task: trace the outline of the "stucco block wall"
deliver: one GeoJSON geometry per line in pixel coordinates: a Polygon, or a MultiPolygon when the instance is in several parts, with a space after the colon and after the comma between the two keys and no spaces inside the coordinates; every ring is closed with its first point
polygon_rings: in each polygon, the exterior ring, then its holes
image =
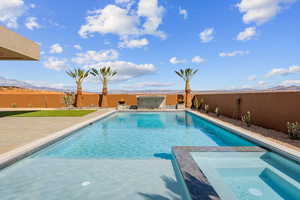
{"type": "MultiPolygon", "coordinates": [[[[124,99],[126,103],[126,104],[131,106],[133,105],[137,105],[137,96],[144,96],[141,94],[142,95],[136,94],[109,94],[107,95],[108,103],[108,107],[116,107],[118,103],[121,99],[124,99]]],[[[77,105],[79,106],[77,107],[89,107],[96,106],[100,105],[101,101],[102,95],[96,94],[84,94],[79,96],[77,105]]],[[[177,94],[171,94],[169,95],[158,95],[161,96],[166,96],[166,105],[175,105],[177,104],[178,96],[177,94]]],[[[156,96],[154,93],[153,96],[156,96]]],[[[143,95],[146,96],[150,96],[148,95],[143,95]]]]}
{"type": "Polygon", "coordinates": [[[171,95],[166,95],[166,105],[176,105],[178,101],[178,95],[176,94],[169,94],[171,95]]]}
{"type": "Polygon", "coordinates": [[[283,132],[287,132],[286,124],[288,121],[293,122],[297,121],[300,122],[300,92],[255,92],[251,93],[227,93],[205,94],[199,94],[195,95],[199,100],[202,98],[205,104],[209,104],[211,110],[215,110],[215,107],[219,107],[221,114],[229,117],[236,118],[240,118],[240,115],[250,111],[252,115],[252,120],[254,124],[267,128],[278,130],[283,132]],[[237,101],[239,97],[241,100],[240,108],[238,108],[237,101]]]}
{"type": "Polygon", "coordinates": [[[78,99],[76,105],[77,103],[77,107],[98,107],[99,105],[101,96],[98,94],[85,94],[81,95],[78,95],[78,99]]]}
{"type": "Polygon", "coordinates": [[[3,108],[14,108],[12,107],[21,108],[31,108],[29,107],[38,108],[59,108],[64,107],[63,98],[64,94],[0,94],[0,107],[3,108]]]}
{"type": "Polygon", "coordinates": [[[119,100],[124,99],[127,105],[137,105],[137,100],[136,96],[138,95],[132,94],[133,95],[129,94],[109,94],[108,97],[108,101],[109,107],[116,107],[118,103],[119,100]]]}

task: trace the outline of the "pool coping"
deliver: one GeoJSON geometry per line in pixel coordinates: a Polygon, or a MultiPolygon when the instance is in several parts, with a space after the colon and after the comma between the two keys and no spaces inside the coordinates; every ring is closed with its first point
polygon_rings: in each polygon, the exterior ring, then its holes
{"type": "Polygon", "coordinates": [[[199,165],[193,160],[191,153],[194,152],[267,152],[263,148],[255,146],[251,147],[208,147],[186,146],[176,146],[172,148],[172,153],[175,157],[175,160],[190,196],[191,200],[221,200],[221,198],[211,184],[199,165]]]}
{"type": "Polygon", "coordinates": [[[209,122],[214,124],[220,127],[244,138],[260,146],[270,150],[286,157],[290,159],[295,161],[300,164],[300,152],[281,144],[275,142],[267,139],[265,137],[261,136],[254,132],[232,124],[209,116],[205,114],[191,110],[192,109],[186,109],[186,111],[206,120],[209,122]]]}
{"type": "Polygon", "coordinates": [[[0,155],[0,170],[11,165],[16,162],[42,149],[64,138],[78,130],[89,125],[114,113],[118,112],[117,110],[113,110],[99,115],[95,117],[76,124],[72,126],[59,131],[53,133],[48,136],[35,140],[34,141],[10,151],[7,152],[0,155]]]}

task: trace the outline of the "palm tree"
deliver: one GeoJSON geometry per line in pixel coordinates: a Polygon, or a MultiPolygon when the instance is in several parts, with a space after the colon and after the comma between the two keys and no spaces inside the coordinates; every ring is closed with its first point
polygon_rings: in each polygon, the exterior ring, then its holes
{"type": "Polygon", "coordinates": [[[77,95],[81,95],[82,93],[82,85],[83,81],[87,78],[89,74],[89,70],[86,70],[78,68],[73,68],[75,69],[66,71],[67,75],[68,75],[73,78],[74,78],[76,83],[77,89],[77,95]]]}
{"type": "Polygon", "coordinates": [[[99,78],[102,82],[102,95],[107,95],[108,91],[107,87],[108,81],[111,78],[117,74],[117,72],[112,70],[110,67],[103,67],[99,69],[92,68],[90,73],[94,76],[99,78]]]}
{"type": "Polygon", "coordinates": [[[110,79],[117,74],[117,72],[112,70],[110,67],[103,67],[99,69],[92,68],[90,73],[94,76],[98,78],[102,81],[102,97],[99,103],[100,106],[103,107],[108,107],[108,96],[107,98],[108,91],[107,86],[109,78],[110,79]]]}
{"type": "Polygon", "coordinates": [[[187,68],[185,69],[180,69],[179,71],[175,71],[176,74],[182,78],[185,82],[185,105],[186,107],[190,107],[191,105],[191,92],[190,83],[191,79],[198,71],[198,69],[187,68]]]}

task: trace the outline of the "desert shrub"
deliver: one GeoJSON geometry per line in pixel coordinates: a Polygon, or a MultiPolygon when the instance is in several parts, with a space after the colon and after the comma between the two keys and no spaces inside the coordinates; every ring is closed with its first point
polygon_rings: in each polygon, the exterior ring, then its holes
{"type": "Polygon", "coordinates": [[[220,111],[219,107],[216,107],[215,109],[215,113],[218,118],[220,115],[220,111]]]}
{"type": "Polygon", "coordinates": [[[67,107],[72,107],[74,105],[75,99],[75,95],[73,94],[65,94],[63,97],[63,102],[66,108],[67,107]]]}
{"type": "Polygon", "coordinates": [[[300,123],[296,122],[292,123],[288,122],[287,123],[288,134],[291,139],[298,139],[296,138],[300,137],[300,123]]]}
{"type": "Polygon", "coordinates": [[[33,107],[32,104],[28,104],[28,107],[31,108],[33,107]]]}
{"type": "Polygon", "coordinates": [[[199,101],[197,97],[194,97],[192,105],[194,109],[198,109],[199,107],[199,101]]]}
{"type": "Polygon", "coordinates": [[[204,100],[205,99],[201,98],[199,103],[199,107],[197,108],[201,109],[202,109],[202,108],[204,104],[204,100]]]}
{"type": "Polygon", "coordinates": [[[241,116],[242,121],[245,123],[246,123],[246,124],[249,128],[251,125],[251,113],[249,110],[247,113],[241,116]]]}
{"type": "Polygon", "coordinates": [[[209,113],[209,105],[207,104],[205,104],[204,109],[206,113],[209,113]]]}
{"type": "Polygon", "coordinates": [[[12,103],[11,106],[12,108],[16,108],[17,106],[17,104],[16,103],[12,103]]]}

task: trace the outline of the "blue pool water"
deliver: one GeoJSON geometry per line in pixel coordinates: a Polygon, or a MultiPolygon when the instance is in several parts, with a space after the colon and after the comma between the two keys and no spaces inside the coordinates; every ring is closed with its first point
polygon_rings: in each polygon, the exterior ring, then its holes
{"type": "Polygon", "coordinates": [[[172,146],[252,146],[255,145],[227,131],[204,120],[190,113],[184,112],[163,112],[159,113],[151,112],[139,113],[117,113],[105,119],[99,121],[85,128],[78,131],[73,135],[37,154],[38,157],[69,158],[149,158],[153,157],[169,159],[172,146]]]}
{"type": "Polygon", "coordinates": [[[222,199],[239,200],[295,200],[300,198],[300,168],[297,164],[271,152],[193,152],[192,156],[199,166],[222,199]]]}

